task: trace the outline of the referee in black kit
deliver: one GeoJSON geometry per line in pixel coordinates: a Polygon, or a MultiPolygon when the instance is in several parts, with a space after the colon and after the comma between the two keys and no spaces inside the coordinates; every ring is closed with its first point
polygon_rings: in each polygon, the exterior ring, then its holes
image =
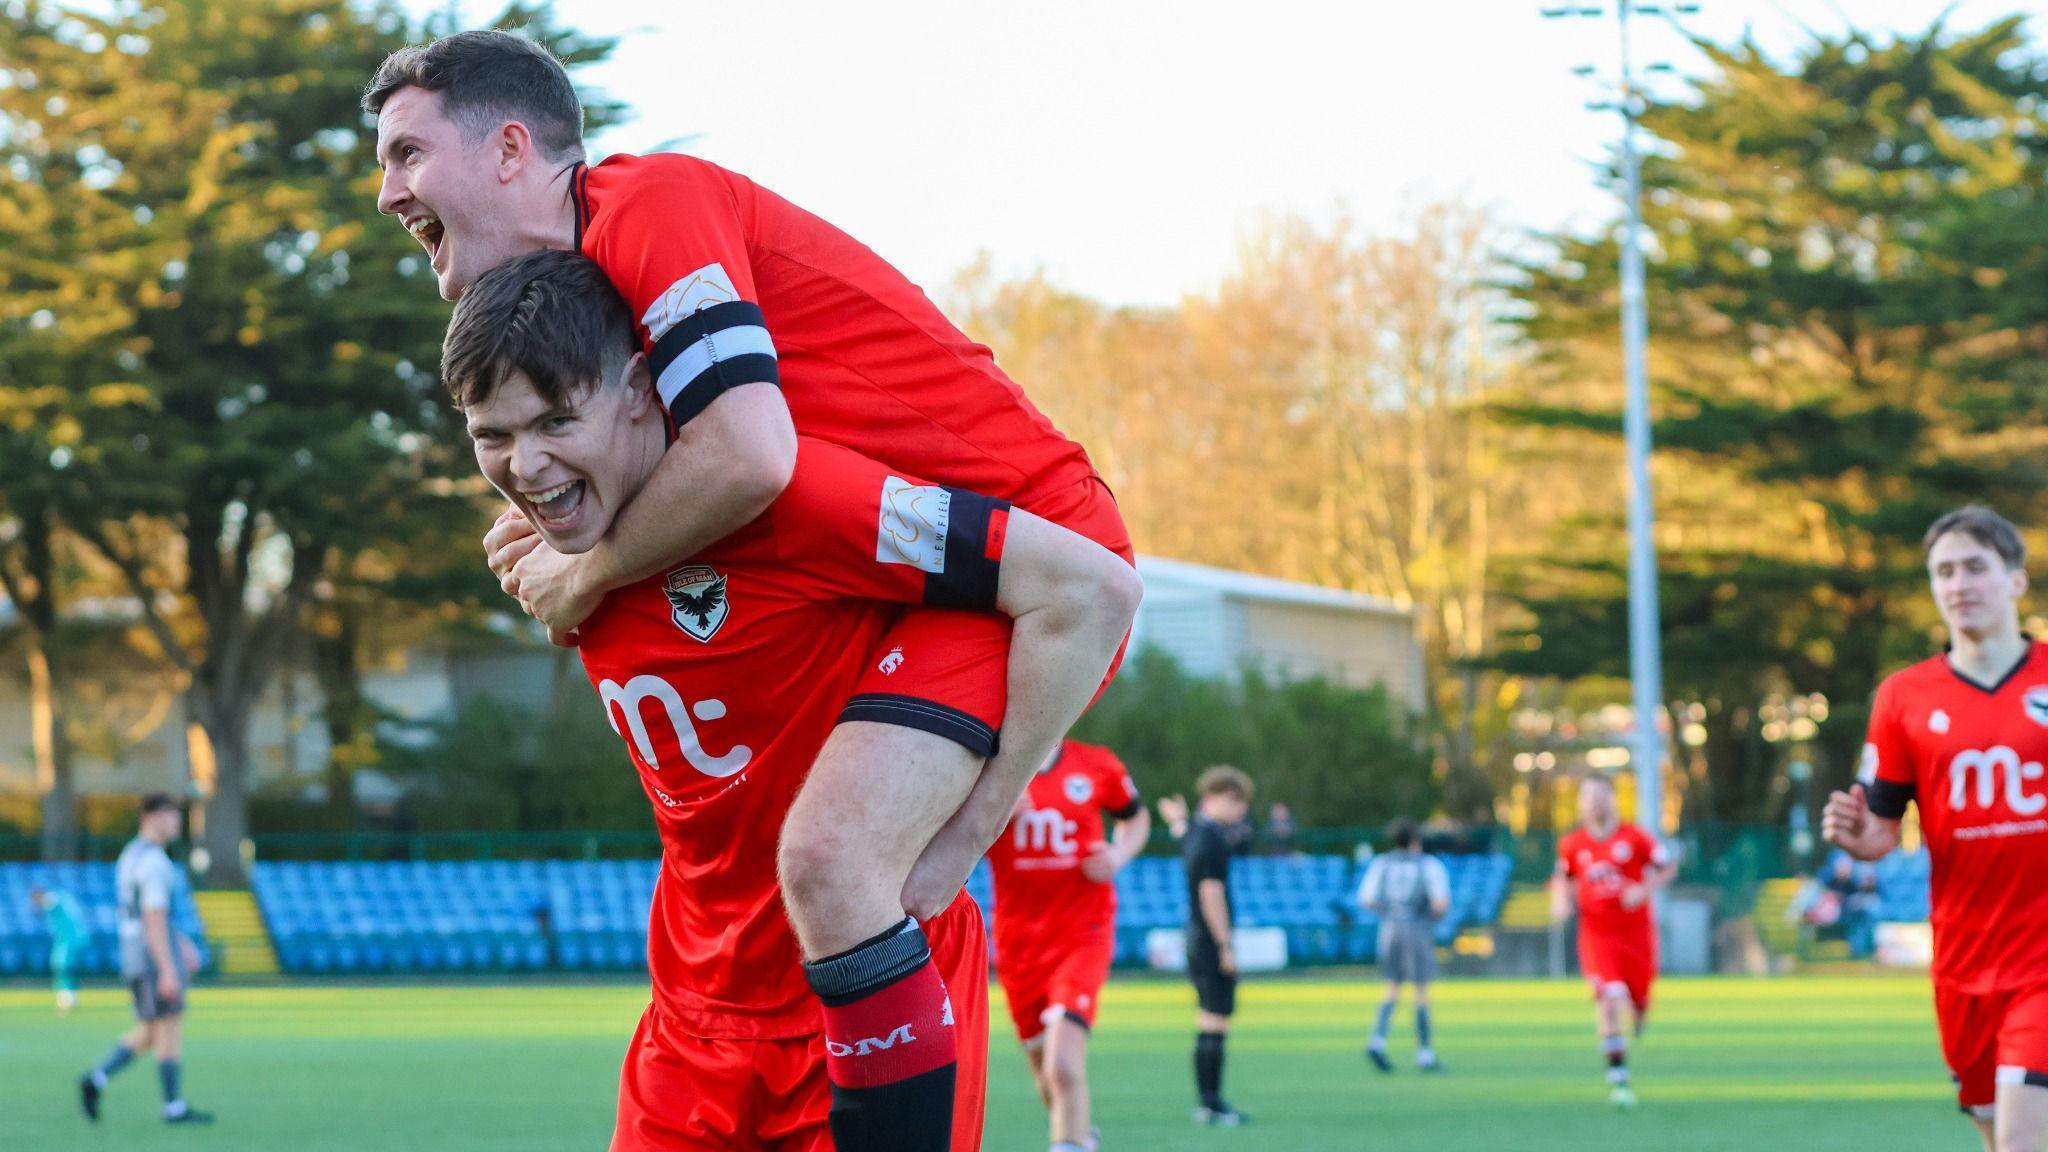
{"type": "Polygon", "coordinates": [[[1160,800],[1161,814],[1175,838],[1181,839],[1189,893],[1189,918],[1186,931],[1189,974],[1197,995],[1194,1065],[1200,1104],[1193,1115],[1197,1123],[1232,1128],[1250,1120],[1224,1100],[1221,1091],[1226,1039],[1235,1007],[1237,965],[1232,942],[1232,908],[1228,884],[1230,859],[1247,839],[1245,821],[1254,791],[1250,778],[1236,767],[1218,766],[1205,770],[1197,781],[1197,810],[1190,822],[1186,802],[1177,796],[1160,800]]]}

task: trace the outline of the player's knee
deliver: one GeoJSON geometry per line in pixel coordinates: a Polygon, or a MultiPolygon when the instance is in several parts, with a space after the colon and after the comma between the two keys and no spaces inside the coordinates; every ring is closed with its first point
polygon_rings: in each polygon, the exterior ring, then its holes
{"type": "Polygon", "coordinates": [[[1079,1052],[1060,1052],[1049,1057],[1045,1064],[1044,1077],[1048,1091],[1055,1099],[1067,1099],[1085,1089],[1085,1063],[1079,1052]]]}
{"type": "Polygon", "coordinates": [[[844,859],[840,841],[831,835],[817,835],[793,827],[784,834],[778,849],[778,872],[785,901],[794,913],[813,916],[829,916],[841,910],[848,894],[856,889],[861,870],[850,860],[844,859]]]}

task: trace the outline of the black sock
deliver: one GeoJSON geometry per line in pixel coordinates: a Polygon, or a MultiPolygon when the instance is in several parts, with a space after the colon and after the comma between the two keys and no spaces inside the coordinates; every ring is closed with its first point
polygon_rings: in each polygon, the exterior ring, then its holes
{"type": "Polygon", "coordinates": [[[824,1006],[828,1073],[833,1095],[828,1118],[837,1152],[946,1152],[950,1148],[957,1073],[955,1032],[949,996],[935,967],[926,937],[913,920],[907,920],[843,953],[805,966],[807,979],[824,1006]]]}
{"type": "Polygon", "coordinates": [[[101,1061],[87,1073],[95,1084],[102,1086],[113,1076],[134,1060],[135,1053],[123,1045],[117,1043],[101,1061]]]}
{"type": "Polygon", "coordinates": [[[1602,1044],[1608,1066],[1608,1077],[1611,1082],[1620,1083],[1626,1082],[1628,1075],[1626,1041],[1621,1035],[1602,1036],[1602,1044]]]}
{"type": "Polygon", "coordinates": [[[175,1104],[181,1100],[181,1060],[159,1060],[157,1065],[164,1101],[167,1106],[175,1104]]]}
{"type": "Polygon", "coordinates": [[[1194,1058],[1197,1086],[1201,1103],[1206,1107],[1222,1108],[1221,1087],[1225,1050],[1225,1033],[1197,1032],[1194,1058]]]}
{"type": "Polygon", "coordinates": [[[1419,1047],[1425,1050],[1432,1048],[1432,1030],[1429,1007],[1425,1005],[1418,1005],[1415,1010],[1415,1022],[1419,1047]]]}
{"type": "Polygon", "coordinates": [[[1372,1047],[1385,1048],[1391,1019],[1396,1007],[1396,1001],[1386,1000],[1379,1007],[1371,1040],[1372,1047]]]}

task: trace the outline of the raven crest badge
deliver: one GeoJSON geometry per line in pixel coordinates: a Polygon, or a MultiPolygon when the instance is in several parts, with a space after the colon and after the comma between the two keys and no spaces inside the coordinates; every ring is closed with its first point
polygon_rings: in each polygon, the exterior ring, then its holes
{"type": "Polygon", "coordinates": [[[665,577],[663,591],[672,609],[671,618],[679,629],[699,642],[707,642],[718,632],[729,615],[730,603],[727,593],[727,578],[706,565],[690,565],[670,571],[665,577]]]}

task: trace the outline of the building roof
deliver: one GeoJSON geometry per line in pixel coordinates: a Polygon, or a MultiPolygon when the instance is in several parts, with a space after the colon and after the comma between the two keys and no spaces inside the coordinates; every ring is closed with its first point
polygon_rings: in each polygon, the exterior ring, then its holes
{"type": "Polygon", "coordinates": [[[1297,605],[1411,618],[1412,609],[1386,598],[1152,556],[1138,556],[1137,566],[1145,585],[1147,599],[1179,593],[1205,593],[1258,602],[1297,605]]]}

